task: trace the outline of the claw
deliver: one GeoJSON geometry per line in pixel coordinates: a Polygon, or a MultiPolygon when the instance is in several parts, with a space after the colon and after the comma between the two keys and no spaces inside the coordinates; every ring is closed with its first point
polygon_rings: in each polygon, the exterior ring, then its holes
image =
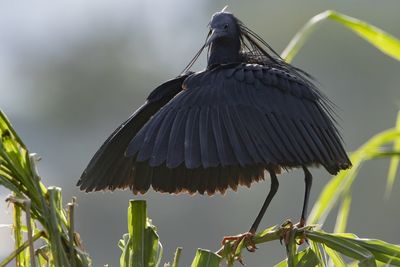
{"type": "Polygon", "coordinates": [[[285,246],[287,246],[289,244],[290,234],[294,227],[293,223],[289,220],[286,220],[281,226],[282,232],[280,238],[280,244],[283,245],[282,241],[284,241],[285,246]]]}
{"type": "Polygon", "coordinates": [[[229,242],[233,242],[232,250],[235,251],[241,242],[243,241],[245,245],[247,250],[250,252],[255,252],[257,248],[253,241],[254,233],[250,232],[247,232],[245,233],[233,236],[225,236],[222,241],[222,245],[224,245],[229,242]]]}
{"type": "MultiPolygon", "coordinates": [[[[303,233],[299,240],[295,242],[298,244],[296,245],[300,245],[304,244],[304,242],[305,240],[308,245],[308,241],[304,233],[303,233]]],[[[301,218],[299,223],[294,226],[299,229],[299,228],[303,228],[306,224],[305,219],[301,218]]]]}

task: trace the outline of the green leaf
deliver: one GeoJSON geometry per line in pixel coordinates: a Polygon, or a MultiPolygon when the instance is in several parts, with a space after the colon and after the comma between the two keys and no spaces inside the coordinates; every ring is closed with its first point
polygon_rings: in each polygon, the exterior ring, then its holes
{"type": "MultiPolygon", "coordinates": [[[[314,267],[320,264],[321,263],[319,259],[315,253],[309,247],[293,256],[296,263],[294,266],[297,267],[314,267]]],[[[279,263],[274,266],[275,267],[283,267],[290,266],[287,258],[279,263]]]]}
{"type": "Polygon", "coordinates": [[[357,244],[370,251],[378,261],[391,264],[396,266],[400,266],[400,246],[398,245],[391,244],[380,240],[372,239],[362,239],[360,238],[354,239],[347,237],[343,237],[349,240],[351,240],[357,244]]]}
{"type": "Polygon", "coordinates": [[[191,267],[219,267],[220,263],[222,259],[219,255],[212,252],[208,250],[198,249],[196,253],[195,257],[191,265],[191,267]]]}
{"type": "Polygon", "coordinates": [[[343,195],[343,193],[350,189],[357,176],[359,170],[365,161],[378,157],[382,147],[395,141],[400,139],[400,130],[394,129],[390,129],[375,135],[349,156],[354,166],[350,169],[341,171],[338,175],[332,178],[324,188],[314,205],[308,219],[309,223],[314,224],[323,224],[327,216],[343,195]]]}
{"type": "MultiPolygon", "coordinates": [[[[347,263],[346,267],[358,267],[359,265],[359,263],[357,262],[352,262],[348,264],[347,263]]],[[[376,263],[377,267],[389,267],[391,266],[385,263],[379,262],[376,263]]]]}
{"type": "Polygon", "coordinates": [[[334,21],[351,30],[374,46],[382,52],[400,61],[400,41],[388,33],[372,25],[357,19],[331,10],[327,10],[311,18],[297,33],[290,42],[281,55],[287,62],[291,62],[310,35],[321,23],[328,19],[334,21]]]}
{"type": "Polygon", "coordinates": [[[349,16],[332,11],[330,14],[329,18],[342,24],[350,29],[369,42],[382,52],[400,61],[400,41],[391,35],[380,29],[363,21],[357,19],[349,16]]]}
{"type": "Polygon", "coordinates": [[[352,191],[348,190],[343,193],[343,198],[342,198],[338,213],[334,230],[335,233],[342,233],[346,231],[346,228],[352,199],[351,192],[352,191]]]}
{"type": "Polygon", "coordinates": [[[61,208],[61,189],[57,187],[49,187],[48,191],[49,195],[50,210],[50,214],[48,223],[49,227],[49,233],[50,248],[52,252],[52,256],[56,266],[70,266],[70,262],[66,253],[63,246],[62,235],[62,229],[60,223],[58,210],[61,208]]]}
{"type": "Polygon", "coordinates": [[[339,252],[349,257],[360,261],[360,267],[368,266],[376,267],[375,257],[370,251],[356,243],[351,240],[348,240],[348,238],[332,234],[328,234],[321,231],[306,231],[306,236],[313,241],[321,243],[329,247],[334,250],[339,252]]]}
{"type": "Polygon", "coordinates": [[[329,256],[331,261],[333,262],[333,266],[338,267],[344,267],[348,266],[346,264],[340,255],[336,251],[332,249],[327,246],[324,246],[324,250],[328,255],[329,256]]]}
{"type": "Polygon", "coordinates": [[[118,247],[123,251],[128,243],[129,243],[129,234],[127,233],[125,234],[124,234],[122,239],[120,239],[118,243],[118,247]]]}
{"type": "Polygon", "coordinates": [[[331,179],[324,188],[320,194],[311,211],[308,220],[309,223],[314,224],[323,224],[326,218],[330,212],[336,204],[345,188],[350,186],[354,180],[361,166],[361,158],[353,155],[350,156],[350,160],[352,161],[353,165],[352,169],[342,171],[336,176],[331,179]]]}
{"type": "Polygon", "coordinates": [[[161,244],[159,241],[159,237],[154,226],[151,224],[151,220],[147,218],[145,233],[144,252],[144,256],[146,260],[147,265],[145,266],[158,266],[161,260],[162,255],[163,253],[163,249],[161,244]]]}
{"type": "Polygon", "coordinates": [[[284,260],[273,266],[276,267],[287,267],[288,266],[287,263],[287,259],[284,260]]]}
{"type": "Polygon", "coordinates": [[[310,249],[309,248],[304,250],[305,251],[304,255],[301,256],[299,260],[296,261],[298,262],[296,266],[297,267],[314,267],[321,263],[319,259],[315,253],[310,249]]]}
{"type": "Polygon", "coordinates": [[[323,257],[321,253],[321,251],[318,245],[319,244],[310,240],[308,240],[310,247],[311,251],[312,250],[319,260],[320,263],[316,266],[321,267],[322,267],[326,266],[326,262],[323,257]]]}
{"type": "MultiPolygon", "coordinates": [[[[385,194],[387,198],[390,194],[392,190],[395,180],[399,164],[400,157],[392,157],[391,160],[388,172],[387,182],[385,194]]],[[[396,140],[395,139],[393,147],[395,151],[399,151],[400,149],[400,138],[396,140]]],[[[400,110],[397,115],[396,125],[396,129],[400,131],[400,110]]]]}
{"type": "MultiPolygon", "coordinates": [[[[11,190],[16,198],[23,199],[29,199],[30,206],[24,206],[20,203],[14,203],[18,209],[22,208],[26,215],[28,222],[32,219],[41,224],[43,232],[35,231],[36,227],[33,228],[33,234],[37,233],[41,233],[40,238],[47,250],[46,255],[42,254],[35,257],[39,264],[46,260],[50,265],[65,266],[87,266],[91,265],[89,256],[80,249],[79,239],[71,240],[69,231],[70,227],[67,216],[62,204],[61,192],[59,188],[49,188],[49,190],[40,182],[40,178],[37,173],[36,166],[37,157],[33,154],[29,154],[24,144],[12,127],[11,124],[2,111],[0,109],[0,184],[11,190]]],[[[15,256],[23,261],[28,262],[29,253],[23,251],[15,256]]],[[[24,230],[24,227],[16,227],[19,231],[24,230]]],[[[29,258],[31,262],[35,259],[29,258]]]]}

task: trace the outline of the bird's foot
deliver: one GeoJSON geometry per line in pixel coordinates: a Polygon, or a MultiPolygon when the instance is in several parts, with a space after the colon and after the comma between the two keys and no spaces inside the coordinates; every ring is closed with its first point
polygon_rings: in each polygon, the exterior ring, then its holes
{"type": "MultiPolygon", "coordinates": [[[[290,240],[290,236],[293,230],[297,230],[301,229],[305,227],[305,220],[303,219],[301,219],[299,223],[295,224],[293,224],[290,220],[286,220],[281,226],[282,232],[281,231],[280,241],[283,246],[283,241],[286,247],[289,244],[290,240]]],[[[305,241],[308,243],[307,239],[304,233],[303,231],[303,233],[298,240],[296,240],[297,245],[302,245],[304,242],[305,241]]]]}
{"type": "MultiPolygon", "coordinates": [[[[301,218],[299,223],[298,223],[294,226],[298,229],[300,229],[306,226],[306,222],[304,218],[301,218]]],[[[300,238],[300,239],[296,241],[297,245],[302,245],[304,242],[305,240],[308,244],[308,241],[304,233],[304,231],[300,238]]]]}
{"type": "Polygon", "coordinates": [[[232,249],[232,251],[236,251],[237,248],[241,242],[244,242],[244,245],[249,252],[255,252],[257,248],[253,240],[253,238],[255,234],[254,232],[246,232],[241,234],[233,236],[225,236],[222,241],[222,245],[224,245],[230,242],[233,242],[232,249]]]}
{"type": "Polygon", "coordinates": [[[284,241],[285,246],[287,246],[289,244],[290,236],[291,233],[294,228],[294,226],[292,222],[288,219],[280,226],[281,229],[280,242],[282,246],[284,241]]]}

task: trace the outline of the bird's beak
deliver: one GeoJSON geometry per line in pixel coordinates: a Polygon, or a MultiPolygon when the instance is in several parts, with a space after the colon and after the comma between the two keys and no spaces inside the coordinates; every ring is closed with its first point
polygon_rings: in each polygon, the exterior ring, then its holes
{"type": "Polygon", "coordinates": [[[209,37],[207,39],[206,46],[210,45],[212,42],[225,34],[225,31],[223,30],[214,28],[213,30],[212,28],[209,34],[209,37]]]}

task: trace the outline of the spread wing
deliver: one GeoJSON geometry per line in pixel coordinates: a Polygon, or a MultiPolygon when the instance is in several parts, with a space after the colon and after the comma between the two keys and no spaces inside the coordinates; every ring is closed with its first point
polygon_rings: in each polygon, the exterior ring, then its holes
{"type": "Polygon", "coordinates": [[[238,183],[249,185],[253,180],[262,179],[262,171],[266,168],[287,168],[321,164],[332,174],[351,165],[329,112],[329,106],[319,92],[310,84],[285,70],[256,64],[250,65],[241,64],[233,67],[220,67],[192,75],[186,79],[183,86],[186,89],[180,92],[151,118],[129,143],[126,154],[135,160],[135,170],[133,192],[146,191],[151,184],[157,190],[170,192],[195,191],[212,193],[216,190],[223,191],[228,187],[235,187],[238,183]],[[203,179],[198,179],[199,174],[203,179]]]}
{"type": "Polygon", "coordinates": [[[81,190],[89,191],[107,189],[123,188],[129,185],[130,181],[132,180],[134,160],[132,157],[125,157],[125,150],[132,139],[143,126],[154,114],[177,94],[182,90],[182,83],[188,75],[184,75],[166,82],[155,89],[149,96],[146,102],[112,133],[96,153],[83,173],[77,184],[81,190]]]}

